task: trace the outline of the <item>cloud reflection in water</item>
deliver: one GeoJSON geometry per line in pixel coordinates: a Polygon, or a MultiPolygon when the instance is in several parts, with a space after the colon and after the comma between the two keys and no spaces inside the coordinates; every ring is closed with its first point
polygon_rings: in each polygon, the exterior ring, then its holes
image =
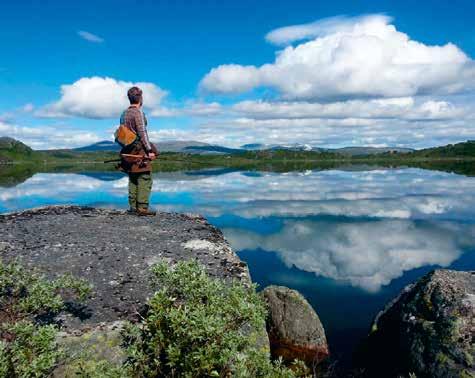
{"type": "Polygon", "coordinates": [[[428,265],[450,266],[463,252],[463,247],[475,246],[475,226],[471,225],[436,224],[429,222],[416,222],[408,220],[382,220],[353,222],[349,221],[327,220],[311,221],[309,220],[286,220],[281,230],[276,233],[265,235],[233,228],[225,229],[224,234],[236,250],[253,249],[276,252],[288,267],[295,266],[299,269],[344,282],[372,292],[379,291],[382,286],[401,276],[406,271],[428,265]]]}
{"type": "MultiPolygon", "coordinates": [[[[473,250],[475,243],[475,179],[458,175],[417,169],[380,169],[367,171],[339,170],[280,173],[258,173],[234,172],[218,175],[207,173],[155,173],[153,203],[161,210],[203,213],[224,230],[235,250],[262,250],[276,253],[287,266],[291,266],[374,292],[409,270],[429,265],[449,266],[467,250],[473,250]],[[223,218],[231,217],[253,221],[255,228],[226,224],[223,218]],[[279,227],[265,233],[262,225],[270,219],[278,220],[279,227]]],[[[0,188],[0,212],[55,203],[67,203],[121,207],[127,207],[127,177],[118,175],[48,174],[38,174],[14,188],[0,188]]]]}

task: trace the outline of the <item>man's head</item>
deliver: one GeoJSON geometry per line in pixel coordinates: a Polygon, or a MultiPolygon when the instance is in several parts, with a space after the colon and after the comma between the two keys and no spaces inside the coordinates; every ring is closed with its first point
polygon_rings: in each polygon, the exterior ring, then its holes
{"type": "Polygon", "coordinates": [[[131,105],[142,105],[143,101],[142,93],[143,93],[141,89],[135,86],[133,87],[132,87],[128,90],[127,95],[131,105]]]}

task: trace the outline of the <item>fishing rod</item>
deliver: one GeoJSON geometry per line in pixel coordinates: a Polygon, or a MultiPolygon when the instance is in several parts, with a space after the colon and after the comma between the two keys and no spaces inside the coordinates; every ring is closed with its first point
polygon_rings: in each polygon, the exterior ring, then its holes
{"type": "MultiPolygon", "coordinates": [[[[180,162],[197,164],[204,165],[223,166],[220,164],[205,162],[197,161],[189,159],[162,159],[162,161],[180,162]]],[[[121,156],[129,158],[134,158],[138,160],[153,160],[145,156],[141,155],[125,154],[121,154],[121,156]]],[[[106,160],[104,163],[120,162],[122,160],[120,157],[119,159],[106,160]]]]}

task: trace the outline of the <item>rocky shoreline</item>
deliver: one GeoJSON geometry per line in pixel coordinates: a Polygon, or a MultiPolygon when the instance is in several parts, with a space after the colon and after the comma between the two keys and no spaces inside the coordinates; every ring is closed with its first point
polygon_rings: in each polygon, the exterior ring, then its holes
{"type": "MultiPolygon", "coordinates": [[[[0,215],[0,259],[4,262],[18,261],[24,266],[37,269],[52,278],[60,274],[69,273],[92,284],[93,293],[82,307],[72,307],[58,317],[62,327],[61,342],[72,350],[79,350],[86,345],[96,347],[98,355],[116,362],[121,362],[119,335],[123,320],[137,321],[147,301],[153,294],[149,281],[150,266],[162,261],[172,265],[179,261],[194,259],[204,266],[209,275],[226,281],[238,280],[249,286],[251,279],[247,266],[232,250],[220,231],[197,214],[160,213],[155,217],[138,217],[123,211],[73,206],[50,206],[16,213],[0,215]],[[97,341],[106,340],[106,344],[97,341]]],[[[406,289],[377,316],[368,338],[357,355],[357,364],[362,376],[403,376],[413,372],[418,377],[430,376],[465,377],[475,376],[475,273],[437,270],[406,289]]],[[[273,357],[281,356],[288,360],[298,357],[306,361],[308,365],[317,364],[330,356],[324,330],[318,316],[305,299],[296,291],[281,287],[270,287],[261,292],[269,307],[267,330],[273,357]]],[[[55,376],[62,376],[58,370],[55,376]]]]}
{"type": "Polygon", "coordinates": [[[93,296],[89,298],[84,309],[78,309],[78,317],[64,316],[64,329],[88,328],[96,324],[126,319],[134,320],[141,307],[152,294],[148,279],[150,267],[157,262],[163,261],[172,264],[180,260],[195,259],[206,268],[211,276],[226,279],[237,279],[250,283],[249,269],[232,250],[218,229],[211,225],[201,216],[192,214],[160,213],[155,217],[138,217],[122,211],[73,206],[50,206],[0,216],[0,255],[3,261],[8,262],[17,259],[24,266],[38,269],[52,279],[57,275],[67,273],[85,280],[93,286],[93,296]]]}

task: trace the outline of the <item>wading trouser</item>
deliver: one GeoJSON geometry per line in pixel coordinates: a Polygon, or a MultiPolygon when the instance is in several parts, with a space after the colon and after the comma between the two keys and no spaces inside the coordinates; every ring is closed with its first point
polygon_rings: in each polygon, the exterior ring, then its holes
{"type": "Polygon", "coordinates": [[[129,173],[129,204],[131,209],[135,209],[140,208],[147,209],[149,205],[149,200],[151,192],[152,184],[152,177],[150,172],[142,172],[140,173],[129,173]]]}

